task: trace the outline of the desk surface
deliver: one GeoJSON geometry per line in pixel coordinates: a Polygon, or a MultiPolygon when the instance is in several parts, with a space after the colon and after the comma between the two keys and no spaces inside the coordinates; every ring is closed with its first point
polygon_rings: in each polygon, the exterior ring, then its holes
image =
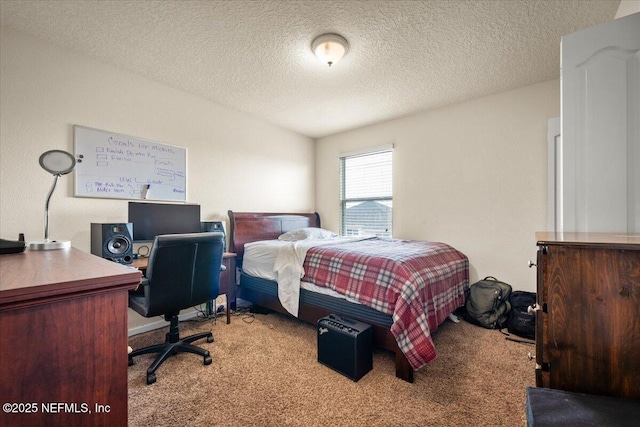
{"type": "Polygon", "coordinates": [[[139,283],[141,274],[137,269],[112,262],[74,248],[43,251],[27,250],[21,253],[0,255],[0,307],[29,300],[54,297],[74,293],[91,292],[101,289],[121,286],[130,288],[132,284],[139,283]]]}

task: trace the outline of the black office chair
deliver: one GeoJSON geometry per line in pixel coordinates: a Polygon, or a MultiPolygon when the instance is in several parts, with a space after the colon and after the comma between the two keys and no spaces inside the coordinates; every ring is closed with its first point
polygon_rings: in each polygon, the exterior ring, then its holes
{"type": "Polygon", "coordinates": [[[155,237],[149,257],[146,274],[137,290],[129,292],[129,307],[145,317],[151,317],[163,315],[170,325],[165,342],[132,351],[129,355],[129,366],[133,365],[133,357],[143,354],[160,353],[147,370],[147,385],[156,382],[155,370],[170,356],[182,351],[203,355],[205,366],[213,362],[208,351],[190,343],[206,337],[208,342],[214,342],[212,332],[203,332],[181,339],[179,335],[179,324],[178,315],[180,310],[200,304],[219,296],[220,274],[222,266],[223,240],[224,234],[220,232],[205,233],[162,235],[155,237]]]}

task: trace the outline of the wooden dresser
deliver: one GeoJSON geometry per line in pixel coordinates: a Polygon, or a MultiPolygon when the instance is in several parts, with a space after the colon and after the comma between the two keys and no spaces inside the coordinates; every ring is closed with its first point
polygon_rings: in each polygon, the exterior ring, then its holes
{"type": "Polygon", "coordinates": [[[570,233],[541,233],[535,233],[538,247],[537,260],[537,295],[539,308],[536,319],[536,386],[583,393],[629,398],[640,398],[640,234],[570,233]]]}
{"type": "Polygon", "coordinates": [[[139,271],[72,248],[47,251],[26,251],[20,254],[0,255],[0,399],[4,409],[0,413],[0,426],[126,426],[128,417],[127,358],[127,312],[128,290],[137,287],[141,276],[139,271]]]}

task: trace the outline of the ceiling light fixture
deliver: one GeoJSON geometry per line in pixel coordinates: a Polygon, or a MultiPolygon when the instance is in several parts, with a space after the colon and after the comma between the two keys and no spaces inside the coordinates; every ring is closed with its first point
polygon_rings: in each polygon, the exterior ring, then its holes
{"type": "Polygon", "coordinates": [[[335,64],[345,55],[348,50],[348,41],[343,37],[336,34],[325,34],[316,38],[312,43],[312,50],[319,59],[330,67],[335,64]]]}

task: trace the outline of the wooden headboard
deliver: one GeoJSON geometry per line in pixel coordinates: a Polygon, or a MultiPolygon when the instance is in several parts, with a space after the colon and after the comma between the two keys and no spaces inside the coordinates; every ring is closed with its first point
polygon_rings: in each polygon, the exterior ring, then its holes
{"type": "Polygon", "coordinates": [[[307,227],[320,227],[320,218],[318,213],[266,213],[244,212],[234,212],[229,209],[228,214],[230,222],[230,249],[237,254],[236,262],[240,266],[242,263],[245,243],[262,240],[273,240],[278,238],[283,233],[297,229],[307,227]]]}

